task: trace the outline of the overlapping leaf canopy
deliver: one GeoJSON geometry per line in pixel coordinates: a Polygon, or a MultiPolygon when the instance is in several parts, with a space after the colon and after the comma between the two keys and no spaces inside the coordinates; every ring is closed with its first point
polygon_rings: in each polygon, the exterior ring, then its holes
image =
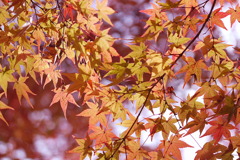
{"type": "MultiPolygon", "coordinates": [[[[145,22],[145,31],[140,35],[127,40],[127,44],[121,46],[129,48],[129,53],[122,53],[116,43],[123,39],[114,37],[111,31],[116,29],[116,24],[111,21],[110,15],[119,14],[109,7],[107,0],[98,1],[88,0],[45,0],[17,0],[7,1],[1,1],[0,16],[1,33],[0,38],[0,78],[1,96],[0,107],[1,111],[14,108],[14,106],[8,106],[6,101],[10,95],[7,93],[14,91],[20,104],[26,101],[28,105],[34,108],[37,104],[31,97],[37,96],[34,87],[28,84],[28,79],[35,80],[34,86],[45,88],[50,83],[54,94],[49,106],[58,102],[66,118],[73,116],[87,117],[89,125],[85,134],[80,137],[76,137],[77,146],[68,152],[80,154],[80,159],[94,156],[100,159],[118,159],[122,156],[126,159],[182,159],[180,148],[194,147],[180,139],[198,131],[202,137],[210,135],[213,139],[197,150],[196,159],[233,159],[233,153],[236,149],[240,155],[239,131],[240,115],[240,91],[239,49],[235,46],[235,50],[230,53],[225,50],[233,46],[222,40],[218,33],[220,28],[227,29],[222,18],[229,16],[231,26],[239,22],[240,6],[236,1],[220,0],[207,0],[203,2],[195,0],[170,0],[164,1],[158,0],[152,4],[152,8],[140,11],[148,16],[145,22]],[[149,149],[142,141],[152,140],[157,133],[161,133],[162,139],[154,149],[149,149]],[[74,115],[67,114],[67,108],[70,103],[78,107],[88,108],[74,115]],[[187,92],[185,86],[194,86],[198,88],[192,96],[183,97],[180,92],[187,92]],[[115,131],[116,125],[126,127],[120,133],[115,131]],[[148,134],[147,140],[142,138],[143,130],[148,134]],[[228,10],[223,10],[223,5],[230,4],[228,10]],[[144,111],[149,112],[149,116],[144,116],[144,111]]],[[[0,111],[0,118],[7,123],[2,113],[0,111]]]]}

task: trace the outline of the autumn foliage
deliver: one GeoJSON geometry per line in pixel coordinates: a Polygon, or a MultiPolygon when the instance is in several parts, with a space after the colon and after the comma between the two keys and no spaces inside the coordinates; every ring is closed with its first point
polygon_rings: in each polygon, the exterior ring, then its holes
{"type": "MultiPolygon", "coordinates": [[[[0,10],[0,112],[1,126],[0,140],[6,144],[11,142],[18,148],[24,148],[27,158],[38,158],[42,156],[33,149],[37,135],[43,135],[47,137],[55,137],[62,132],[59,117],[64,116],[65,123],[71,124],[73,129],[65,134],[71,144],[62,152],[64,159],[77,159],[94,158],[108,160],[122,159],[181,160],[184,151],[197,146],[194,160],[221,159],[229,160],[240,155],[240,85],[239,46],[223,40],[220,30],[229,30],[225,24],[229,22],[232,29],[240,20],[240,5],[237,1],[227,0],[157,0],[151,3],[147,1],[89,0],[2,0],[0,10]],[[42,111],[50,114],[52,129],[49,129],[50,121],[42,118],[36,122],[31,119],[31,114],[38,115],[42,111]],[[128,13],[132,10],[124,9],[124,5],[134,10],[134,20],[129,20],[124,12],[128,13]],[[210,137],[203,145],[198,144],[199,139],[194,138],[191,134],[197,134],[199,138],[210,137]],[[158,136],[157,145],[149,147],[145,142],[150,141],[155,142],[158,136]],[[190,144],[185,138],[193,138],[196,144],[190,144]],[[126,20],[126,26],[120,25],[122,20],[126,20]],[[148,9],[142,7],[148,3],[148,9]],[[189,89],[195,90],[190,95],[189,89]],[[230,20],[223,19],[230,16],[230,20]]],[[[4,156],[10,156],[14,149],[6,153],[0,152],[4,156]]]]}

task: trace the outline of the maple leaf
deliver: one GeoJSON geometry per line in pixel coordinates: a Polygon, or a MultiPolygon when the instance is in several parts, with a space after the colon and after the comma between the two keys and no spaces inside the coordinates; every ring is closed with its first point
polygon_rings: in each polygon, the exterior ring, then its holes
{"type": "Polygon", "coordinates": [[[139,141],[135,141],[131,140],[132,141],[127,141],[126,145],[122,148],[126,149],[121,152],[125,152],[123,151],[127,150],[128,155],[127,158],[133,160],[133,159],[140,160],[144,160],[145,158],[149,159],[150,158],[147,151],[141,148],[143,147],[140,146],[140,142],[139,141]]]}
{"type": "Polygon", "coordinates": [[[175,109],[178,114],[180,121],[183,123],[185,120],[188,121],[190,117],[195,118],[191,116],[194,115],[195,115],[197,111],[198,110],[204,107],[204,103],[203,105],[202,103],[197,101],[197,97],[196,97],[192,99],[188,94],[186,101],[181,102],[181,107],[176,107],[175,109]]]}
{"type": "Polygon", "coordinates": [[[44,34],[42,30],[38,29],[36,29],[33,33],[32,35],[35,40],[36,38],[38,51],[40,54],[40,46],[42,41],[45,42],[46,42],[46,39],[44,34]]]}
{"type": "Polygon", "coordinates": [[[90,146],[92,145],[92,141],[89,136],[88,134],[87,136],[84,137],[86,138],[79,138],[79,139],[77,138],[75,139],[78,144],[78,146],[71,150],[67,152],[72,153],[80,153],[80,160],[84,160],[87,155],[91,160],[92,154],[92,152],[95,150],[90,146]]]}
{"type": "Polygon", "coordinates": [[[143,37],[147,35],[154,36],[155,41],[157,41],[158,38],[160,33],[163,31],[163,23],[168,20],[166,13],[161,11],[161,7],[155,4],[151,3],[153,9],[141,10],[140,12],[150,15],[150,16],[146,23],[145,28],[148,27],[146,31],[142,36],[143,37]]]}
{"type": "Polygon", "coordinates": [[[66,112],[68,104],[68,102],[73,104],[79,107],[80,107],[76,102],[74,98],[71,94],[69,94],[67,90],[69,86],[65,86],[65,88],[61,87],[63,88],[54,89],[53,91],[57,94],[55,94],[52,101],[50,105],[51,106],[56,103],[59,102],[60,102],[60,105],[63,111],[65,117],[66,119],[66,112]]]}
{"type": "Polygon", "coordinates": [[[181,137],[181,135],[174,135],[176,136],[171,136],[169,140],[161,140],[162,143],[158,146],[158,149],[163,149],[163,157],[169,157],[169,155],[175,156],[174,157],[178,160],[182,160],[181,151],[180,153],[180,148],[193,147],[189,145],[186,142],[179,140],[181,137]]]}
{"type": "Polygon", "coordinates": [[[223,136],[226,138],[230,138],[231,136],[230,130],[235,128],[234,126],[230,124],[225,121],[224,122],[223,116],[219,116],[216,120],[212,121],[209,122],[210,125],[212,125],[205,133],[205,134],[200,137],[203,137],[208,135],[212,135],[214,139],[215,143],[213,144],[217,144],[223,136]]]}
{"type": "Polygon", "coordinates": [[[214,44],[209,34],[208,36],[207,36],[202,40],[204,41],[198,41],[196,46],[195,47],[193,51],[197,51],[197,50],[201,49],[203,55],[207,54],[210,49],[212,49],[212,48],[214,44]]]}
{"type": "Polygon", "coordinates": [[[150,50],[146,56],[147,60],[147,64],[152,67],[151,74],[151,78],[153,79],[157,77],[162,76],[164,72],[168,72],[168,71],[170,72],[166,74],[171,74],[171,71],[168,70],[169,67],[172,62],[172,59],[171,59],[167,57],[162,57],[161,53],[160,53],[150,50]]]}
{"type": "MultiPolygon", "coordinates": [[[[218,43],[214,44],[213,49],[208,52],[209,57],[215,57],[216,53],[217,53],[217,54],[220,58],[227,59],[228,59],[228,57],[226,51],[223,50],[230,46],[233,46],[228,44],[222,43],[220,43],[221,41],[218,43]]],[[[219,61],[218,59],[217,63],[219,61]]]]}
{"type": "Polygon", "coordinates": [[[146,56],[146,52],[147,46],[145,44],[141,43],[139,44],[141,45],[129,45],[129,46],[132,51],[124,58],[129,58],[138,59],[146,56]]]}
{"type": "Polygon", "coordinates": [[[201,80],[202,70],[203,69],[207,70],[208,69],[207,65],[202,61],[204,60],[200,60],[196,62],[194,58],[190,57],[186,57],[185,61],[188,63],[188,64],[182,67],[176,74],[187,72],[186,73],[184,80],[184,84],[183,88],[190,79],[192,75],[195,75],[197,81],[200,81],[201,80]]]}
{"type": "Polygon", "coordinates": [[[238,132],[236,135],[229,138],[230,139],[234,149],[235,148],[236,148],[240,146],[240,135],[238,132]]]}
{"type": "MultiPolygon", "coordinates": [[[[108,33],[110,29],[106,29],[101,32],[101,35],[98,36],[95,41],[97,46],[101,49],[102,53],[109,53],[108,57],[107,59],[107,57],[103,57],[103,61],[105,58],[107,62],[111,62],[111,58],[109,58],[110,55],[111,57],[111,55],[107,50],[111,49],[110,48],[110,46],[111,44],[109,43],[113,41],[113,38],[109,35],[108,34],[108,33]]],[[[105,56],[107,55],[102,55],[105,56]]]]}
{"type": "Polygon", "coordinates": [[[196,158],[195,156],[194,160],[202,160],[217,159],[217,154],[222,151],[226,149],[226,147],[220,144],[216,145],[213,145],[213,141],[211,141],[206,143],[205,143],[202,149],[197,151],[196,154],[197,152],[196,158]]]}
{"type": "Polygon", "coordinates": [[[197,5],[198,7],[198,2],[195,0],[181,0],[180,5],[181,6],[185,6],[186,15],[187,15],[193,10],[191,9],[196,9],[197,5]]]}
{"type": "Polygon", "coordinates": [[[136,111],[138,111],[141,107],[145,101],[146,100],[146,96],[141,93],[142,94],[139,93],[134,94],[131,99],[132,100],[136,100],[136,111]]]}
{"type": "Polygon", "coordinates": [[[186,44],[190,39],[191,41],[191,38],[183,37],[182,37],[177,34],[173,34],[169,35],[168,42],[169,40],[169,42],[174,44],[174,46],[178,47],[184,44],[186,44]]]}
{"type": "Polygon", "coordinates": [[[107,144],[111,142],[113,140],[111,139],[116,139],[118,138],[115,134],[111,132],[111,129],[108,129],[96,126],[91,126],[91,128],[90,128],[92,132],[89,136],[90,138],[90,139],[94,140],[92,139],[96,140],[96,146],[102,146],[103,144],[107,144]]]}
{"type": "Polygon", "coordinates": [[[114,13],[115,11],[109,7],[107,6],[108,0],[102,0],[100,3],[99,0],[97,0],[97,9],[99,10],[98,14],[98,18],[105,20],[107,23],[113,26],[112,22],[111,21],[108,16],[109,15],[114,13]]]}
{"type": "Polygon", "coordinates": [[[33,33],[32,35],[38,42],[39,43],[42,41],[46,42],[46,39],[44,34],[42,30],[38,29],[36,29],[33,33]]]}
{"type": "Polygon", "coordinates": [[[43,86],[45,87],[48,83],[52,81],[55,88],[56,88],[57,83],[60,77],[61,78],[62,78],[59,70],[56,70],[56,68],[57,66],[52,64],[48,67],[50,68],[45,69],[44,71],[47,76],[45,82],[43,86]]]}
{"type": "Polygon", "coordinates": [[[126,118],[126,110],[123,105],[123,103],[119,100],[116,101],[115,97],[107,97],[103,99],[103,101],[104,99],[106,103],[102,104],[107,107],[111,110],[114,117],[112,118],[115,120],[119,119],[117,118],[122,118],[120,119],[125,120],[126,118]]]}
{"type": "Polygon", "coordinates": [[[128,115],[130,119],[125,120],[118,124],[119,125],[124,126],[122,127],[127,127],[129,128],[123,132],[122,133],[120,136],[120,137],[124,137],[126,134],[127,132],[129,136],[130,135],[131,135],[135,132],[136,135],[139,139],[141,135],[141,131],[144,130],[145,130],[145,126],[143,124],[145,123],[141,122],[135,122],[135,118],[136,119],[130,112],[127,112],[128,115]],[[130,128],[129,127],[131,127],[132,125],[132,129],[129,131],[130,128]]]}
{"type": "Polygon", "coordinates": [[[235,9],[231,8],[226,12],[230,14],[231,28],[233,24],[236,20],[239,22],[240,22],[240,7],[238,4],[235,9]]]}
{"type": "Polygon", "coordinates": [[[163,158],[163,154],[162,154],[161,150],[157,150],[159,151],[153,151],[149,152],[149,156],[151,157],[151,160],[161,160],[163,158]]]}
{"type": "Polygon", "coordinates": [[[215,10],[214,10],[212,14],[212,16],[210,20],[211,24],[209,24],[213,27],[215,25],[216,25],[227,30],[227,29],[224,24],[222,20],[220,20],[229,15],[229,13],[225,12],[221,12],[219,11],[223,8],[219,8],[215,10]]]}
{"type": "Polygon", "coordinates": [[[187,33],[189,28],[195,32],[193,33],[196,33],[198,28],[198,23],[202,21],[201,20],[194,16],[195,17],[188,17],[184,20],[187,21],[185,23],[186,27],[186,31],[187,33]]]}
{"type": "Polygon", "coordinates": [[[91,102],[86,102],[86,103],[88,106],[90,108],[83,111],[79,114],[76,116],[89,117],[89,125],[92,126],[96,125],[99,121],[103,126],[107,126],[107,123],[106,114],[108,114],[108,110],[106,109],[101,109],[95,104],[91,102]]]}
{"type": "Polygon", "coordinates": [[[196,46],[195,47],[194,51],[201,49],[203,55],[207,55],[210,59],[212,56],[215,60],[215,61],[220,63],[219,57],[224,59],[228,59],[228,57],[226,52],[227,51],[223,50],[232,45],[221,43],[223,42],[219,39],[212,39],[211,40],[210,35],[209,35],[205,37],[203,41],[198,42],[196,46]]]}
{"type": "Polygon", "coordinates": [[[151,136],[151,140],[153,138],[154,134],[161,131],[166,132],[164,129],[163,124],[162,126],[162,121],[164,121],[160,118],[154,119],[150,118],[146,118],[146,119],[148,122],[145,126],[146,129],[150,129],[150,133],[149,135],[151,136]]]}
{"type": "Polygon", "coordinates": [[[160,7],[161,6],[162,9],[169,9],[179,7],[179,3],[182,1],[174,2],[170,1],[172,0],[166,0],[166,2],[164,3],[158,3],[160,7]]]}
{"type": "Polygon", "coordinates": [[[70,17],[70,18],[73,22],[74,18],[74,13],[75,9],[74,9],[72,4],[65,4],[63,10],[63,14],[64,18],[68,19],[66,18],[70,17]]]}
{"type": "Polygon", "coordinates": [[[218,85],[213,85],[208,82],[203,82],[205,83],[195,83],[199,86],[201,86],[191,98],[192,99],[196,97],[198,97],[204,95],[204,103],[207,105],[211,105],[211,103],[209,102],[211,102],[213,98],[221,98],[221,95],[225,93],[224,92],[218,85]]]}
{"type": "Polygon", "coordinates": [[[162,135],[164,139],[167,139],[170,133],[171,132],[176,134],[178,133],[178,129],[177,128],[174,124],[175,123],[178,121],[170,116],[167,120],[163,119],[162,120],[162,125],[164,129],[164,132],[162,132],[162,135]]]}
{"type": "Polygon", "coordinates": [[[35,95],[35,93],[33,93],[25,83],[25,81],[29,78],[27,77],[20,77],[14,84],[13,88],[16,90],[16,93],[18,97],[19,102],[21,105],[21,100],[22,96],[25,98],[30,105],[32,107],[33,107],[30,101],[28,94],[29,93],[33,95],[35,95]]]}
{"type": "MultiPolygon", "coordinates": [[[[0,110],[9,109],[14,110],[13,108],[7,105],[1,101],[0,102],[0,110]]],[[[8,124],[4,117],[3,116],[2,112],[0,111],[0,119],[3,120],[8,126],[8,124]]],[[[0,93],[0,98],[1,98],[4,93],[0,93]]]]}
{"type": "Polygon", "coordinates": [[[90,75],[91,77],[92,70],[90,66],[88,65],[80,65],[78,68],[78,73],[60,73],[65,76],[69,79],[69,80],[73,82],[69,87],[68,90],[69,94],[70,93],[77,90],[77,91],[79,90],[82,95],[87,86],[87,83],[92,83],[89,81],[90,75]]]}
{"type": "Polygon", "coordinates": [[[14,71],[12,70],[7,70],[5,67],[4,69],[3,67],[2,72],[0,72],[0,77],[1,81],[0,85],[3,90],[5,94],[5,96],[7,96],[7,92],[8,82],[12,82],[16,81],[12,74],[14,71]]]}
{"type": "Polygon", "coordinates": [[[192,121],[188,123],[182,128],[183,130],[189,128],[190,128],[184,136],[186,136],[197,131],[198,130],[200,131],[200,135],[201,134],[204,128],[207,123],[206,119],[208,116],[208,114],[204,111],[199,112],[201,113],[197,112],[194,116],[190,117],[193,118],[193,121],[192,121]]]}
{"type": "MultiPolygon", "coordinates": [[[[224,61],[220,62],[220,64],[213,63],[209,68],[210,71],[211,69],[212,73],[212,77],[215,79],[217,79],[221,77],[225,77],[229,72],[231,72],[234,67],[234,63],[230,61],[222,60],[224,61]]],[[[224,82],[220,80],[221,84],[222,83],[224,82]]]]}
{"type": "Polygon", "coordinates": [[[113,63],[111,67],[112,68],[108,70],[110,71],[104,76],[106,77],[110,75],[114,75],[117,77],[115,78],[111,78],[112,83],[108,84],[108,86],[112,86],[113,85],[118,84],[123,81],[125,74],[128,74],[129,73],[129,69],[127,67],[128,64],[126,62],[122,57],[120,60],[120,62],[113,63]]]}

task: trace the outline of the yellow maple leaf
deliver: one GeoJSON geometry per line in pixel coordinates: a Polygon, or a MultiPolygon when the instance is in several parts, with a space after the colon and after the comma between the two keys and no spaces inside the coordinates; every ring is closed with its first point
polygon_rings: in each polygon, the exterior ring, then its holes
{"type": "Polygon", "coordinates": [[[34,95],[36,94],[34,93],[33,93],[25,83],[25,81],[29,78],[27,77],[20,77],[14,84],[14,89],[16,89],[16,93],[18,97],[19,102],[21,105],[21,100],[22,96],[25,98],[30,105],[32,107],[33,107],[31,103],[29,98],[28,93],[30,93],[34,95]]]}
{"type": "Polygon", "coordinates": [[[109,7],[107,5],[108,0],[107,2],[107,0],[103,0],[102,2],[97,1],[97,9],[99,10],[98,17],[99,18],[104,20],[109,24],[113,26],[112,22],[111,21],[108,16],[109,15],[113,14],[115,11],[109,7]]]}

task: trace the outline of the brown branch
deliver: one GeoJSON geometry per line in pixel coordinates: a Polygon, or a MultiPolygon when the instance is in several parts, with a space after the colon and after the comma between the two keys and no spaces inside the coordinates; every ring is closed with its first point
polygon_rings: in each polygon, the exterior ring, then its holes
{"type": "Polygon", "coordinates": [[[203,30],[210,18],[212,13],[217,0],[214,0],[213,4],[207,17],[202,26],[196,35],[190,42],[184,50],[179,55],[175,61],[170,65],[170,68],[172,68],[183,55],[187,50],[194,42],[199,36],[202,32],[203,30]]]}
{"type": "Polygon", "coordinates": [[[107,158],[107,160],[111,159],[116,153],[120,147],[125,141],[126,139],[129,135],[129,134],[133,128],[140,116],[149,98],[151,92],[154,87],[159,83],[162,78],[163,80],[163,78],[166,74],[165,72],[163,75],[158,78],[157,82],[154,83],[150,89],[149,87],[148,93],[144,102],[138,114],[133,123],[126,134],[122,139],[118,146],[117,147],[109,158],[107,158]]]}
{"type": "MultiPolygon", "coordinates": [[[[213,10],[216,3],[216,0],[214,0],[213,4],[209,13],[204,23],[199,31],[196,35],[192,40],[182,52],[179,56],[172,64],[170,67],[170,68],[174,65],[175,65],[177,61],[181,58],[186,51],[191,45],[198,37],[201,33],[206,24],[210,18],[211,15],[213,10]]],[[[165,153],[167,153],[167,152],[170,147],[170,145],[173,143],[170,143],[164,154],[163,156],[165,156],[165,153]]],[[[172,142],[176,135],[177,134],[175,134],[171,141],[172,142]]],[[[197,144],[200,146],[198,143],[197,144]]]]}
{"type": "MultiPolygon", "coordinates": [[[[107,158],[107,160],[111,159],[116,153],[119,149],[121,145],[125,142],[126,138],[130,135],[129,134],[138,120],[147,102],[149,97],[152,90],[160,81],[165,75],[164,73],[162,76],[158,78],[157,82],[153,84],[153,85],[148,91],[148,93],[144,102],[136,118],[126,134],[122,139],[118,146],[117,147],[109,158],[107,158]]],[[[199,36],[202,32],[204,28],[209,20],[213,11],[214,7],[216,3],[216,0],[214,0],[213,4],[207,17],[205,21],[200,29],[196,35],[190,42],[187,46],[177,58],[170,66],[171,69],[183,55],[187,50],[194,42],[199,36]]]]}

